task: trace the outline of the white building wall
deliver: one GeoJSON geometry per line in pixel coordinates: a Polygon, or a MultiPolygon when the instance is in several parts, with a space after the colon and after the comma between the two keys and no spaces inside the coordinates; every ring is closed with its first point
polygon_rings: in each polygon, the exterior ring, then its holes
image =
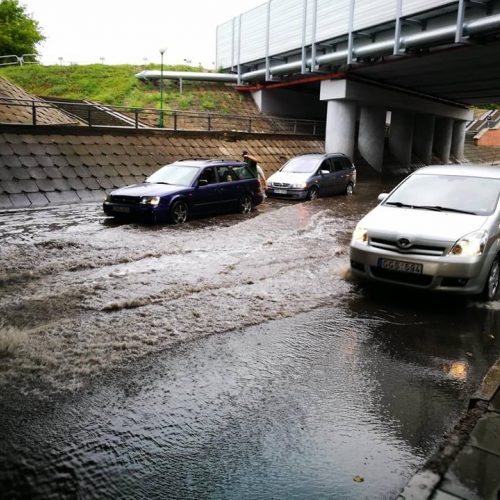
{"type": "MultiPolygon", "coordinates": [[[[229,68],[238,64],[238,54],[242,64],[264,59],[266,54],[267,14],[269,9],[270,15],[270,29],[269,56],[277,55],[298,49],[302,46],[304,23],[304,6],[306,10],[305,44],[308,45],[347,35],[349,31],[349,16],[351,0],[271,0],[217,27],[217,67],[229,68]],[[240,17],[242,34],[239,41],[240,17]],[[312,26],[316,17],[316,27],[312,26]]],[[[354,7],[353,30],[360,30],[396,20],[397,0],[355,0],[354,7]]],[[[459,0],[402,0],[402,15],[407,16],[445,5],[457,4],[459,0]]]]}

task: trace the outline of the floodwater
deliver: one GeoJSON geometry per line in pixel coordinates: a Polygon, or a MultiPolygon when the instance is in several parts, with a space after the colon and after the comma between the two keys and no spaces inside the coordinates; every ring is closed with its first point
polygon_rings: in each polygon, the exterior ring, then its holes
{"type": "Polygon", "coordinates": [[[5,214],[0,217],[0,490],[6,498],[327,499],[394,498],[464,411],[469,398],[489,366],[500,355],[499,302],[486,307],[471,300],[421,295],[374,287],[359,287],[348,276],[348,244],[355,222],[375,204],[376,194],[387,186],[361,183],[358,194],[298,204],[271,200],[248,217],[232,214],[193,221],[181,227],[119,224],[103,217],[99,207],[91,205],[5,214]]]}

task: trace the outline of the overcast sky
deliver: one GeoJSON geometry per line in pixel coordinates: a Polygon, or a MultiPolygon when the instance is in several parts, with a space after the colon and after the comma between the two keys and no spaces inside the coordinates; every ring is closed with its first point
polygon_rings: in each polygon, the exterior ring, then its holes
{"type": "Polygon", "coordinates": [[[241,13],[261,4],[264,0],[89,0],[82,1],[59,0],[19,0],[38,23],[47,39],[39,47],[43,64],[57,64],[62,56],[64,65],[72,62],[83,64],[104,62],[110,64],[160,62],[160,48],[166,48],[164,63],[169,64],[181,64],[186,59],[191,60],[193,65],[200,63],[206,68],[214,68],[215,54],[216,26],[241,13]]]}

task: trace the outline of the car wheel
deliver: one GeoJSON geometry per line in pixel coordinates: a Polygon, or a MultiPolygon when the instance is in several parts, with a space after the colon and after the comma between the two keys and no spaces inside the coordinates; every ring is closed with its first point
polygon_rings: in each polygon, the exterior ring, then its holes
{"type": "Polygon", "coordinates": [[[314,200],[318,198],[319,196],[319,191],[317,187],[314,186],[310,188],[307,195],[307,200],[314,200]]]}
{"type": "Polygon", "coordinates": [[[169,215],[169,219],[171,223],[176,224],[181,224],[187,221],[188,215],[188,208],[187,203],[181,200],[176,200],[173,204],[170,210],[169,215]]]}
{"type": "Polygon", "coordinates": [[[483,299],[487,301],[492,301],[496,299],[498,293],[500,281],[500,263],[498,259],[499,258],[495,258],[491,266],[485,285],[483,293],[483,299]]]}
{"type": "Polygon", "coordinates": [[[252,211],[253,205],[251,196],[247,194],[246,194],[241,197],[241,198],[239,202],[239,212],[243,214],[248,214],[252,211]]]}
{"type": "Polygon", "coordinates": [[[351,196],[352,195],[354,191],[354,187],[352,183],[350,183],[346,186],[345,193],[347,196],[351,196]]]}

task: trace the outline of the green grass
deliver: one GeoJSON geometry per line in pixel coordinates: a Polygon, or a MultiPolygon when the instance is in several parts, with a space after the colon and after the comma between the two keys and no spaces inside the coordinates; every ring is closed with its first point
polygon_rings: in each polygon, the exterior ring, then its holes
{"type": "MultiPolygon", "coordinates": [[[[144,82],[133,76],[144,69],[159,70],[159,66],[150,64],[146,66],[93,64],[92,65],[54,66],[27,65],[23,66],[13,66],[0,68],[0,77],[4,77],[34,96],[63,98],[94,101],[110,105],[160,109],[160,92],[158,83],[144,82]]],[[[206,84],[202,82],[184,81],[182,94],[176,81],[165,81],[163,89],[164,109],[172,109],[221,112],[228,112],[223,96],[213,92],[213,84],[206,84]]],[[[178,66],[164,66],[164,71],[204,71],[198,67],[178,66]]]]}

